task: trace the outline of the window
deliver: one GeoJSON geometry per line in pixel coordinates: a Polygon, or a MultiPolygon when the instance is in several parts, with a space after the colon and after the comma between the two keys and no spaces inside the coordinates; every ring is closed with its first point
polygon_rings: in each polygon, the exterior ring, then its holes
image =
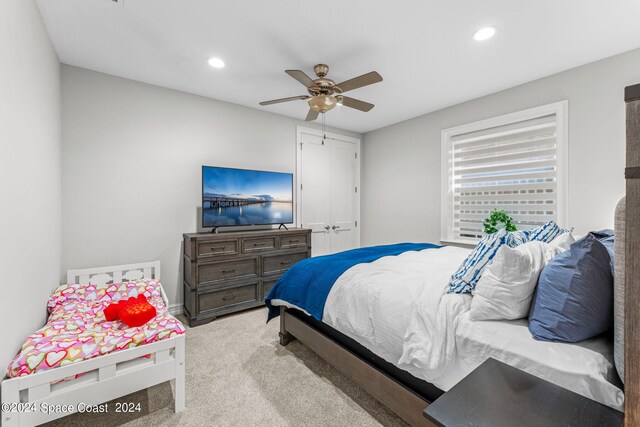
{"type": "Polygon", "coordinates": [[[476,243],[483,235],[483,221],[493,209],[503,210],[511,216],[519,230],[526,230],[551,220],[559,222],[561,226],[566,226],[567,144],[567,100],[442,131],[442,207],[441,228],[442,240],[457,243],[476,243]]]}

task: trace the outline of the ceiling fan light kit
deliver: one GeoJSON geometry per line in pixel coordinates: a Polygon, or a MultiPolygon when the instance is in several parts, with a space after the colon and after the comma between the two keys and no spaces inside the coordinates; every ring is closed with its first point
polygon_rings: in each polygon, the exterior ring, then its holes
{"type": "Polygon", "coordinates": [[[311,97],[308,101],[309,107],[314,110],[320,113],[324,113],[333,109],[338,103],[338,99],[335,97],[327,95],[318,95],[311,97]]]}
{"type": "Polygon", "coordinates": [[[261,102],[260,105],[265,106],[285,102],[297,100],[307,100],[310,109],[305,120],[310,121],[317,119],[319,114],[323,114],[331,110],[339,104],[365,112],[370,111],[375,105],[357,99],[346,97],[341,95],[342,93],[382,81],[380,74],[374,71],[346,81],[337,84],[332,80],[326,77],[329,71],[329,66],[325,64],[317,64],[314,68],[314,72],[318,78],[312,79],[300,70],[286,70],[285,72],[305,86],[309,94],[261,102]]]}

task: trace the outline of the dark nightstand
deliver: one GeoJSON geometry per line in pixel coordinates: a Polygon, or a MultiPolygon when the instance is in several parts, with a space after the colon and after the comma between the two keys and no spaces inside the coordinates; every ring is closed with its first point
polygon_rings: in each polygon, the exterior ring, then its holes
{"type": "Polygon", "coordinates": [[[490,358],[424,410],[424,416],[439,426],[479,426],[504,427],[545,426],[605,426],[609,427],[622,426],[623,420],[623,413],[498,361],[490,358]]]}

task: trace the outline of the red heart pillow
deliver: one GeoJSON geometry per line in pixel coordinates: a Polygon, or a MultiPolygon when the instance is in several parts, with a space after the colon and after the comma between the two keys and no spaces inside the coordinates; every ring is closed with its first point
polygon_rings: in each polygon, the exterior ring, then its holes
{"type": "Polygon", "coordinates": [[[104,309],[105,320],[109,321],[120,320],[130,327],[142,326],[157,315],[155,307],[150,304],[145,296],[141,294],[137,297],[132,297],[126,300],[120,300],[119,302],[111,304],[104,309]]]}
{"type": "Polygon", "coordinates": [[[104,309],[104,314],[105,318],[107,321],[111,321],[118,320],[119,318],[120,305],[117,303],[113,303],[109,305],[104,309]]]}
{"type": "Polygon", "coordinates": [[[154,306],[150,304],[144,295],[140,295],[136,298],[130,298],[125,301],[120,301],[119,317],[127,326],[132,327],[142,326],[157,315],[156,310],[154,306]]]}

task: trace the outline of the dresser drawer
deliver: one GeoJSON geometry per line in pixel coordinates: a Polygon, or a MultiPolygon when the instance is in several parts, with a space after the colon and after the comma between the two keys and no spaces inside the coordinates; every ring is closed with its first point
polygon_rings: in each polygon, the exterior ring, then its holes
{"type": "Polygon", "coordinates": [[[258,274],[258,265],[257,258],[247,258],[243,259],[238,259],[224,262],[206,263],[202,263],[198,265],[198,284],[222,281],[238,278],[251,277],[256,277],[258,274]]]}
{"type": "Polygon", "coordinates": [[[288,269],[294,264],[302,260],[307,258],[307,252],[300,252],[298,253],[286,254],[282,255],[268,256],[267,255],[263,256],[263,274],[267,275],[268,274],[282,273],[288,269]]]}
{"type": "Polygon", "coordinates": [[[213,240],[211,241],[205,241],[197,243],[197,258],[212,256],[231,255],[238,254],[238,240],[213,240]]]}
{"type": "Polygon", "coordinates": [[[233,305],[252,302],[256,302],[259,300],[258,283],[251,283],[221,290],[215,290],[202,292],[198,295],[199,303],[198,312],[208,311],[209,310],[218,309],[233,305]]]}
{"type": "Polygon", "coordinates": [[[289,248],[304,247],[308,247],[309,243],[308,238],[308,234],[297,234],[293,235],[282,236],[280,239],[280,248],[285,249],[289,248]]]}
{"type": "Polygon", "coordinates": [[[275,236],[266,237],[246,238],[242,239],[242,249],[243,253],[249,253],[275,249],[275,243],[276,241],[275,236]]]}
{"type": "Polygon", "coordinates": [[[275,284],[279,279],[279,277],[272,279],[266,279],[262,281],[263,300],[266,297],[275,284]]]}

